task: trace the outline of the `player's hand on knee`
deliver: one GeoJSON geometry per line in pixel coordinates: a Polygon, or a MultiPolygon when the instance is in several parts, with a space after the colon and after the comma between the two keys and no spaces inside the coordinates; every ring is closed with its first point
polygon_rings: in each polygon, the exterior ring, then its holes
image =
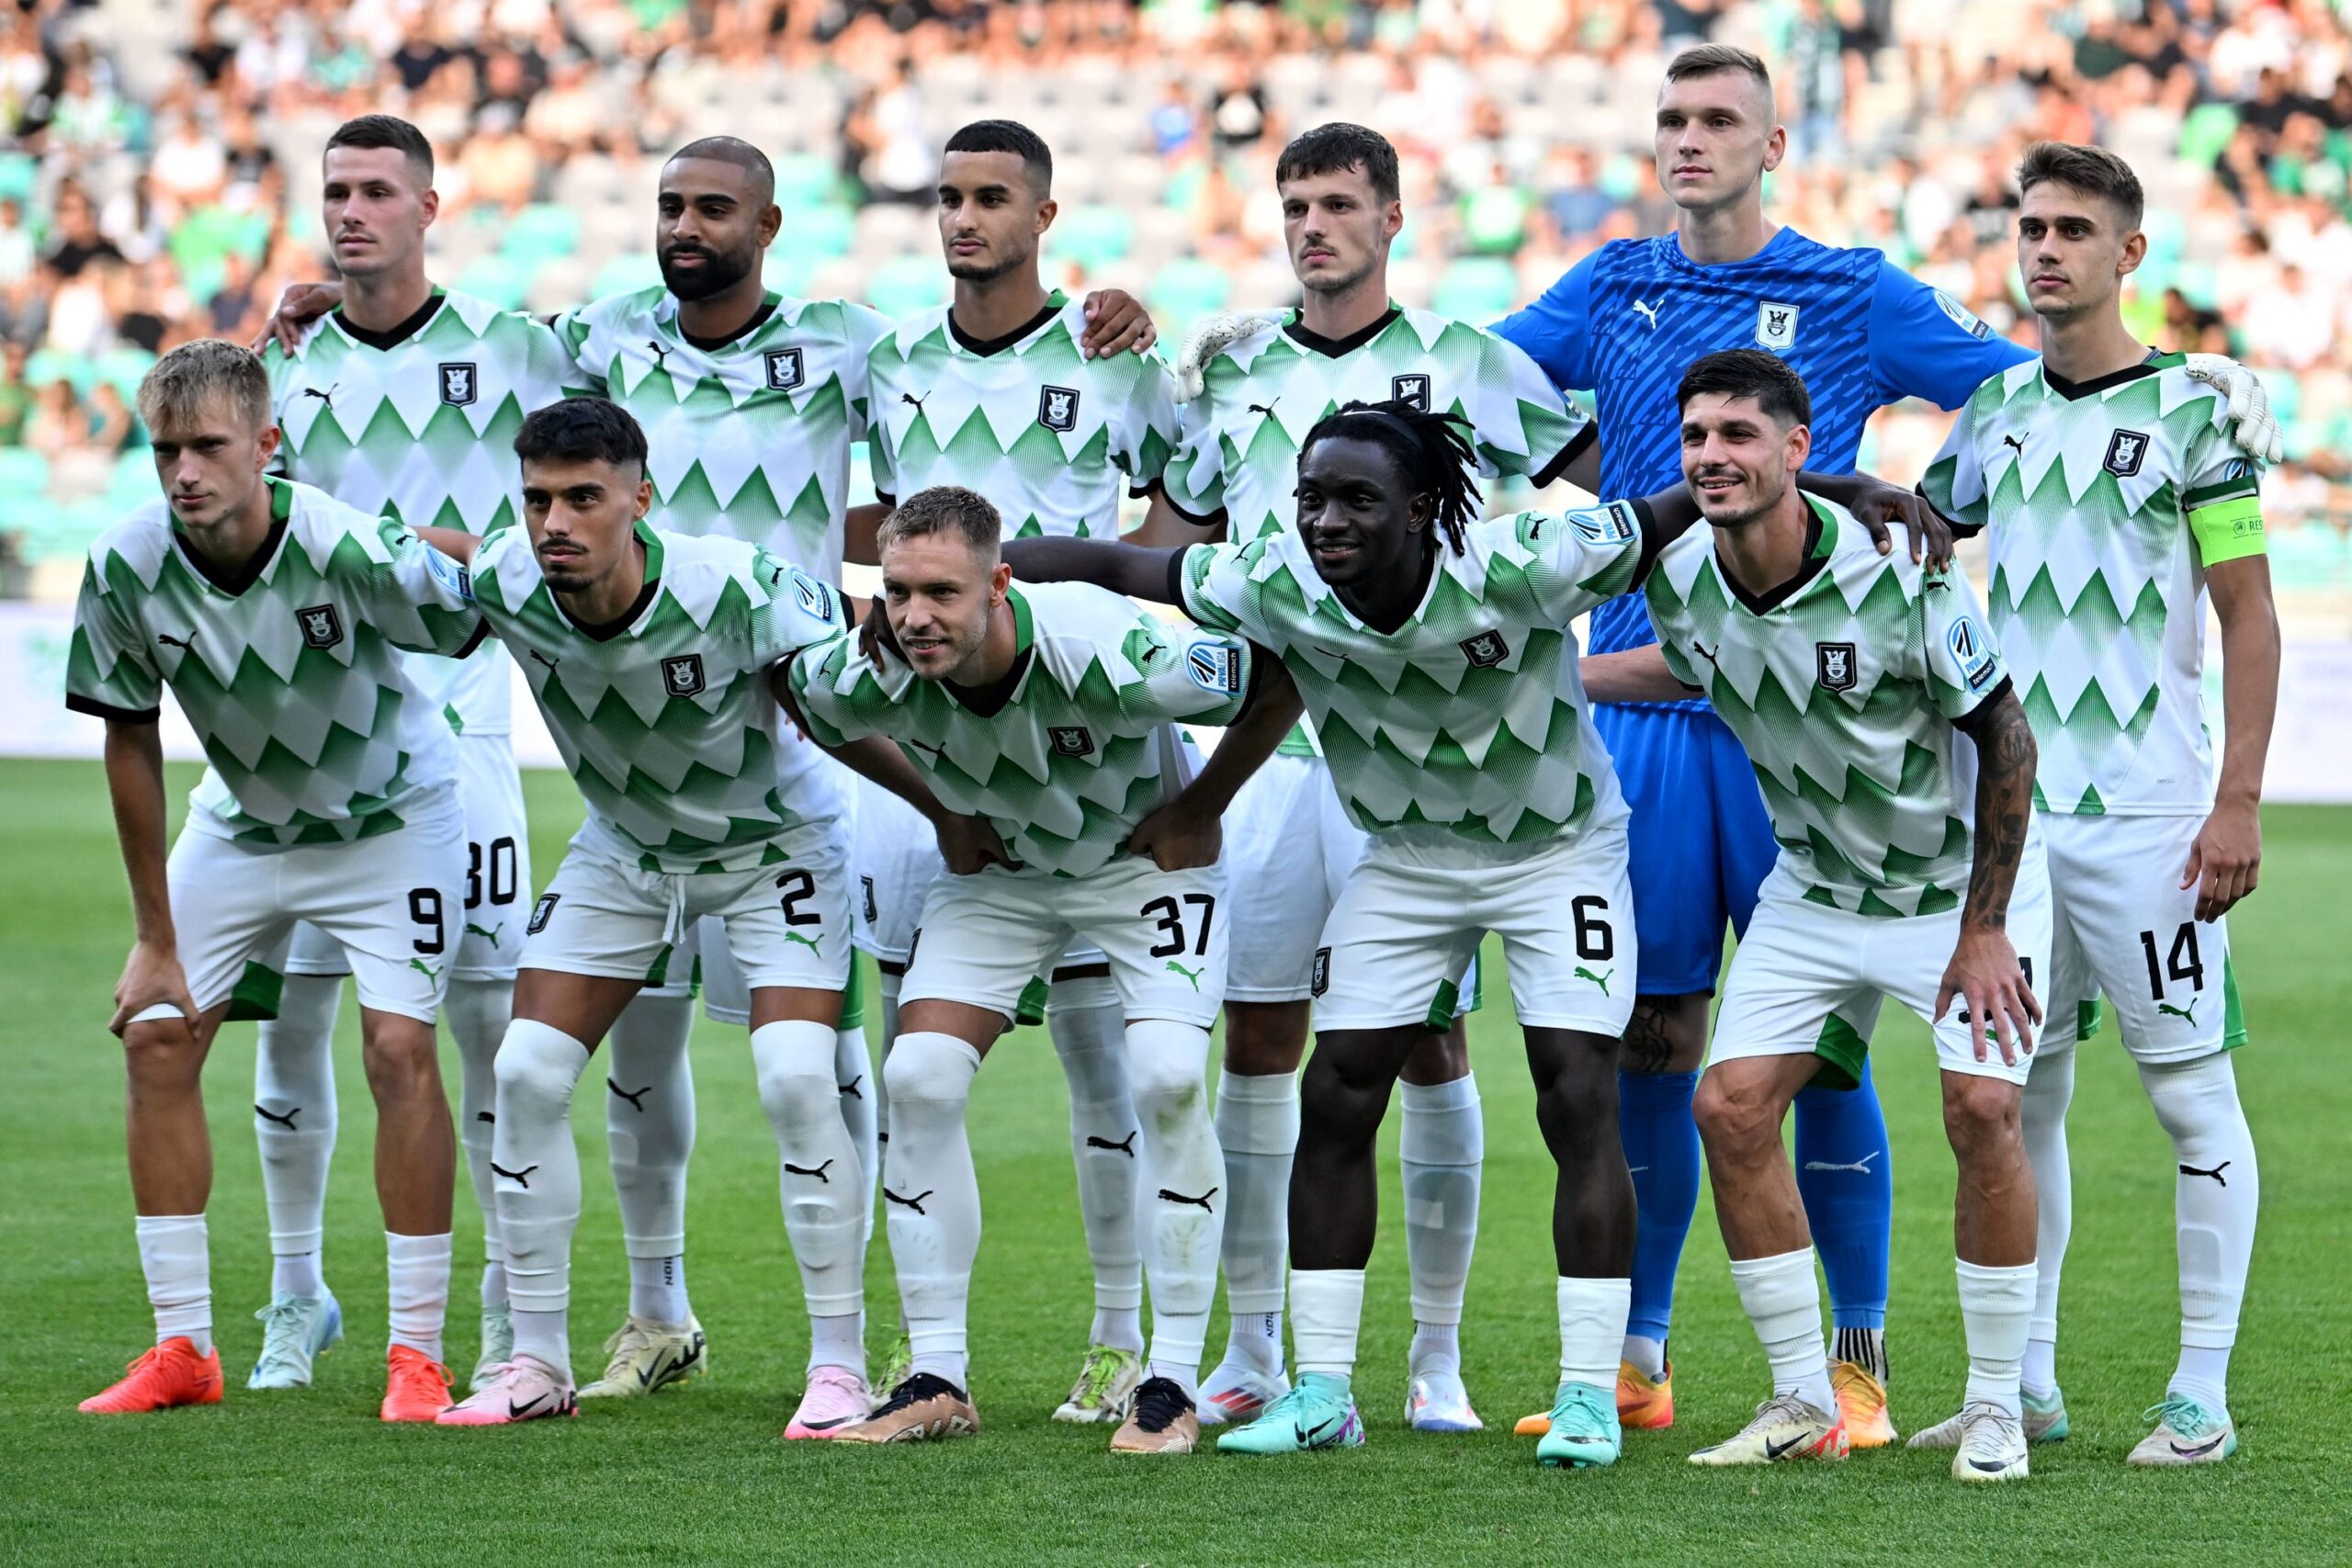
{"type": "Polygon", "coordinates": [[[1132,832],[1125,847],[1133,853],[1149,857],[1162,873],[1213,866],[1221,853],[1221,825],[1218,818],[1199,814],[1179,801],[1164,805],[1145,818],[1132,832]]]}
{"type": "Polygon", "coordinates": [[[116,1010],[107,1027],[118,1038],[124,1035],[131,1021],[143,1011],[162,1005],[176,1008],[193,1029],[199,1016],[188,990],[183,968],[173,948],[142,942],[134,945],[114,992],[116,1010]]]}
{"type": "Polygon", "coordinates": [[[1012,855],[989,819],[977,815],[950,815],[942,818],[937,830],[939,845],[949,873],[960,875],[975,874],[992,863],[1015,870],[1023,864],[1012,855]]]}
{"type": "Polygon", "coordinates": [[[1082,302],[1086,324],[1081,339],[1081,350],[1088,358],[1106,358],[1124,351],[1147,352],[1157,341],[1157,329],[1141,302],[1121,289],[1107,289],[1090,292],[1082,302]]]}
{"type": "Polygon", "coordinates": [[[2199,889],[2194,917],[2200,921],[2217,920],[2257,886],[2261,852],[2258,809],[2248,803],[2218,806],[2201,828],[2192,846],[2180,886],[2184,890],[2195,885],[2199,889]]]}
{"type": "Polygon", "coordinates": [[[2032,1050],[2032,1031],[2042,1021],[2042,1012],[2012,945],[2003,931],[1965,927],[1939,985],[1935,1015],[1939,1021],[1955,998],[1963,1003],[1962,1018],[1970,1026],[1975,1061],[1988,1061],[1988,1044],[1998,1049],[2005,1064],[2014,1066],[2032,1050]]]}
{"type": "Polygon", "coordinates": [[[1849,510],[1865,526],[1880,556],[1890,554],[1893,548],[1891,528],[1898,524],[1906,529],[1911,560],[1924,563],[1928,570],[1941,571],[1952,561],[1955,538],[1951,524],[1919,494],[1864,475],[1856,475],[1861,488],[1849,510]]]}
{"type": "Polygon", "coordinates": [[[252,346],[256,355],[264,351],[275,341],[284,352],[290,353],[300,347],[311,324],[342,303],[344,290],[340,283],[325,282],[289,284],[280,298],[277,309],[252,346]]]}

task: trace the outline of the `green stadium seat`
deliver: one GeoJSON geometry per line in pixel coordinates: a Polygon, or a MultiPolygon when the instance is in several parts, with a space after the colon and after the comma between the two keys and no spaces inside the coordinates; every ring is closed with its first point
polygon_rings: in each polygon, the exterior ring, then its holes
{"type": "Polygon", "coordinates": [[[1061,215],[1047,236],[1046,244],[1057,257],[1076,263],[1091,274],[1102,272],[1125,259],[1132,247],[1136,228],[1134,215],[1122,208],[1091,205],[1078,207],[1061,215]]]}
{"type": "Polygon", "coordinates": [[[1178,333],[1200,317],[1224,310],[1229,299],[1231,278],[1224,269],[1201,258],[1181,257],[1161,267],[1149,283],[1147,300],[1153,313],[1167,320],[1160,334],[1173,342],[1178,333]]]}
{"type": "Polygon", "coordinates": [[[848,254],[854,239],[855,215],[846,207],[829,203],[789,212],[769,254],[772,261],[780,257],[809,267],[848,254]]]}
{"type": "Polygon", "coordinates": [[[948,295],[946,275],[935,257],[927,255],[894,257],[876,269],[865,290],[865,301],[886,316],[899,317],[944,302],[948,295]]]}
{"type": "Polygon", "coordinates": [[[2323,524],[2308,524],[2277,530],[2267,541],[2270,570],[2278,587],[2292,589],[2330,589],[2344,586],[2347,579],[2346,537],[2335,528],[2323,524]]]}
{"type": "Polygon", "coordinates": [[[475,296],[503,310],[520,309],[534,269],[501,254],[480,257],[459,273],[454,286],[458,291],[475,296]]]}
{"type": "Polygon", "coordinates": [[[31,154],[15,152],[0,152],[0,198],[12,198],[29,204],[34,194],[38,179],[39,163],[31,154]]]}
{"type": "Polygon", "coordinates": [[[611,295],[632,292],[661,284],[662,280],[656,258],[650,252],[628,251],[615,255],[599,269],[590,290],[590,299],[601,299],[611,295]]]}
{"type": "Polygon", "coordinates": [[[1509,314],[1518,303],[1519,288],[1516,270],[1510,262],[1498,257],[1463,257],[1452,263],[1441,276],[1432,293],[1431,308],[1436,314],[1474,322],[1492,321],[1509,314]]]}
{"type": "Polygon", "coordinates": [[[815,153],[792,153],[775,158],[775,200],[786,214],[787,227],[797,211],[834,201],[840,176],[831,160],[815,153]]]}
{"type": "Polygon", "coordinates": [[[508,258],[533,269],[546,261],[573,254],[579,246],[583,224],[578,212],[568,207],[551,203],[536,203],[522,209],[508,225],[500,249],[508,258]]]}
{"type": "Polygon", "coordinates": [[[2225,103],[2208,103],[2191,109],[2183,122],[2176,153],[2182,161],[2210,169],[2235,133],[2239,123],[2234,107],[2225,103]]]}
{"type": "Polygon", "coordinates": [[[128,401],[135,398],[137,387],[155,360],[155,355],[137,347],[119,347],[99,356],[95,365],[96,380],[113,385],[128,401]]]}
{"type": "Polygon", "coordinates": [[[86,357],[44,348],[35,352],[27,358],[26,381],[33,387],[44,387],[60,380],[70,381],[79,391],[87,389],[95,367],[86,357]]]}
{"type": "Polygon", "coordinates": [[[43,455],[31,449],[15,446],[0,446],[0,505],[13,506],[29,497],[37,500],[43,496],[50,479],[50,464],[43,455]]]}

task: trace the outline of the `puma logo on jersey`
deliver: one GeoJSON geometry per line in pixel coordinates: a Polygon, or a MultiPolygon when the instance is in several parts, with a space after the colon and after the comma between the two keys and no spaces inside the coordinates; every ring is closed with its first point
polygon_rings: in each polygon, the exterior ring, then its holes
{"type": "Polygon", "coordinates": [[[339,388],[339,381],[323,390],[314,388],[307,387],[302,389],[302,396],[317,399],[323,402],[330,411],[334,406],[333,400],[334,393],[339,388]]]}
{"type": "Polygon", "coordinates": [[[494,944],[500,941],[503,931],[503,922],[493,928],[486,929],[472,922],[466,922],[463,929],[465,934],[477,935],[494,944]]]}
{"type": "Polygon", "coordinates": [[[1645,303],[1636,297],[1632,302],[1630,309],[1645,319],[1651,330],[1655,331],[1657,325],[1657,316],[1665,302],[1663,295],[1656,305],[1645,303]]]}
{"type": "Polygon", "coordinates": [[[666,346],[657,340],[647,340],[646,346],[656,358],[657,369],[666,372],[666,355],[669,351],[666,346]]]}
{"type": "Polygon", "coordinates": [[[787,931],[785,934],[786,942],[809,946],[821,959],[821,934],[814,939],[804,936],[795,931],[787,931]]]}
{"type": "Polygon", "coordinates": [[[1122,1153],[1131,1159],[1136,1156],[1134,1145],[1137,1132],[1131,1131],[1125,1139],[1115,1142],[1091,1134],[1085,1139],[1085,1147],[1122,1153]]]}
{"type": "Polygon", "coordinates": [[[2192,1028],[2196,1025],[2194,1010],[2202,998],[2194,997],[2186,1010],[2161,1001],[2156,1004],[2156,1010],[2160,1016],[2168,1016],[2181,1019],[2192,1028]]]}
{"type": "Polygon", "coordinates": [[[1717,651],[1709,649],[1694,638],[1691,646],[1694,653],[1699,657],[1705,660],[1710,665],[1720,671],[1717,651]]]}
{"type": "Polygon", "coordinates": [[[1874,1150],[1856,1162],[1834,1162],[1816,1160],[1807,1160],[1803,1168],[1808,1171],[1827,1172],[1848,1172],[1867,1175],[1872,1174],[1870,1168],[1871,1162],[1880,1156],[1883,1151],[1874,1150]]]}
{"type": "Polygon", "coordinates": [[[186,650],[193,647],[190,639],[177,637],[165,633],[158,633],[155,639],[159,645],[174,647],[186,650]]]}
{"type": "Polygon", "coordinates": [[[616,1096],[630,1103],[635,1111],[641,1113],[646,1110],[641,1100],[653,1086],[650,1084],[636,1091],[629,1091],[623,1089],[616,1082],[608,1077],[607,1080],[608,1089],[616,1096]]]}
{"type": "Polygon", "coordinates": [[[412,957],[408,962],[410,967],[415,969],[425,976],[430,983],[438,984],[439,970],[424,964],[421,958],[412,957]]]}
{"type": "Polygon", "coordinates": [[[520,1187],[528,1190],[527,1177],[538,1168],[537,1163],[519,1171],[509,1171],[499,1166],[493,1161],[488,1163],[495,1175],[515,1182],[520,1187]]]}
{"type": "Polygon", "coordinates": [[[1604,996],[1610,995],[1609,983],[1614,973],[1613,967],[1604,974],[1598,974],[1582,965],[1577,965],[1574,971],[1574,976],[1590,981],[1602,990],[1604,996]]]}
{"type": "Polygon", "coordinates": [[[255,1113],[266,1121],[282,1126],[290,1131],[296,1130],[296,1119],[301,1108],[295,1107],[281,1114],[271,1112],[257,1102],[254,1107],[255,1113]]]}
{"type": "Polygon", "coordinates": [[[900,400],[904,404],[914,407],[919,413],[922,412],[924,403],[931,393],[919,398],[910,392],[902,392],[900,400]]]}
{"type": "Polygon", "coordinates": [[[555,670],[560,660],[550,659],[536,649],[530,649],[526,650],[529,657],[551,671],[555,670]]]}
{"type": "Polygon", "coordinates": [[[797,1167],[787,1161],[783,1162],[782,1168],[786,1174],[816,1177],[822,1183],[830,1185],[830,1178],[827,1172],[835,1160],[829,1158],[818,1167],[813,1168],[797,1167]]]}
{"type": "Polygon", "coordinates": [[[2177,1168],[2180,1175],[2205,1177],[2210,1178],[2224,1188],[2228,1185],[2223,1173],[2233,1161],[2224,1161],[2220,1165],[2211,1169],[2201,1169],[2184,1163],[2178,1165],[2177,1168]]]}
{"type": "Polygon", "coordinates": [[[1247,405],[1248,411],[1269,418],[1272,416],[1275,407],[1279,400],[1279,397],[1263,404],[1250,403],[1247,405]]]}
{"type": "Polygon", "coordinates": [[[1185,1195],[1166,1188],[1159,1189],[1158,1197],[1162,1201],[1182,1205],[1197,1206],[1208,1212],[1214,1212],[1210,1201],[1221,1189],[1213,1187],[1202,1195],[1195,1197],[1185,1195]]]}
{"type": "Polygon", "coordinates": [[[923,1201],[933,1195],[934,1190],[927,1190],[910,1198],[901,1196],[889,1190],[886,1185],[882,1190],[888,1201],[910,1208],[917,1215],[927,1214],[922,1206],[923,1201]]]}
{"type": "Polygon", "coordinates": [[[1177,973],[1186,978],[1197,994],[1199,990],[1201,970],[1189,969],[1171,959],[1166,962],[1165,967],[1167,971],[1177,973]]]}
{"type": "Polygon", "coordinates": [[[2023,452],[2025,444],[2022,437],[2012,434],[2001,436],[2001,442],[2021,456],[2023,452]]]}

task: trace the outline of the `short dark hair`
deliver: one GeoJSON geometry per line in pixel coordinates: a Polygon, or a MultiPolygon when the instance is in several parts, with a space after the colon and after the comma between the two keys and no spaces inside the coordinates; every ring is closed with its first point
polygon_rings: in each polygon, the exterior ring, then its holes
{"type": "Polygon", "coordinates": [[[991,564],[1001,558],[1001,519],[998,510],[983,496],[961,486],[933,486],[901,500],[877,529],[877,549],[905,539],[950,533],[963,539],[976,556],[991,564]]]}
{"type": "Polygon", "coordinates": [[[1361,168],[1380,200],[1397,200],[1400,189],[1398,160],[1395,147],[1381,133],[1350,122],[1331,122],[1316,127],[1293,140],[1281,152],[1275,169],[1276,185],[1311,175],[1341,173],[1361,168]]]}
{"type": "Polygon", "coordinates": [[[535,411],[524,420],[512,446],[519,461],[605,461],[618,466],[636,465],[642,470],[648,459],[648,444],[642,428],[628,412],[616,403],[601,398],[567,398],[535,411]]]}
{"type": "Polygon", "coordinates": [[[366,114],[342,123],[330,137],[323,151],[328,153],[338,148],[367,149],[390,149],[402,152],[428,187],[434,180],[435,163],[430,142],[415,124],[388,114],[366,114]]]}
{"type": "Polygon", "coordinates": [[[688,143],[671,154],[664,164],[689,159],[716,161],[741,168],[751,174],[763,201],[773,200],[775,182],[772,163],[761,150],[748,141],[732,136],[719,135],[703,138],[688,143]]]}
{"type": "Polygon", "coordinates": [[[1312,426],[1300,448],[1300,463],[1317,444],[1328,439],[1363,439],[1382,446],[1394,457],[1414,497],[1430,496],[1435,531],[1457,555],[1465,549],[1467,526],[1478,517],[1480,499],[1475,478],[1476,458],[1466,421],[1456,413],[1432,412],[1399,399],[1375,403],[1350,401],[1312,426]]]}
{"type": "Polygon", "coordinates": [[[1770,78],[1764,60],[1747,50],[1726,44],[1708,43],[1687,47],[1673,57],[1666,69],[1666,80],[1670,83],[1731,72],[1747,74],[1770,93],[1770,78]]]}
{"type": "Polygon", "coordinates": [[[1801,377],[1780,356],[1760,349],[1747,348],[1717,352],[1702,357],[1686,370],[1677,389],[1678,409],[1685,409],[1696,396],[1714,394],[1731,398],[1752,398],[1767,415],[1792,425],[1811,425],[1813,414],[1809,393],[1801,377]]]}
{"type": "Polygon", "coordinates": [[[944,150],[947,152],[1005,152],[1018,155],[1039,196],[1050,195],[1053,170],[1051,152],[1045,141],[1027,126],[1011,119],[993,118],[973,121],[958,129],[948,138],[944,150]]]}
{"type": "Polygon", "coordinates": [[[2021,193],[2046,182],[2108,201],[2115,210],[2126,233],[2139,230],[2144,212],[2144,194],[2140,181],[2129,164],[2117,154],[2095,146],[2041,141],[2029,147],[2017,171],[2021,193]]]}

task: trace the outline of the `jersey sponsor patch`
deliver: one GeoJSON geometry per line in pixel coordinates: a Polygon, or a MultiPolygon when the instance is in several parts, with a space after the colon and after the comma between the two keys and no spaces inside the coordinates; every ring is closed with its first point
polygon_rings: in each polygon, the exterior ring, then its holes
{"type": "Polygon", "coordinates": [[[1972,336],[1980,340],[1990,339],[1992,328],[1953,297],[1940,288],[1932,290],[1934,300],[1940,310],[1958,326],[1972,336]]]}
{"type": "Polygon", "coordinates": [[[673,697],[689,697],[701,694],[706,688],[706,672],[701,655],[696,652],[665,658],[661,661],[665,692],[673,697]]]}
{"type": "Polygon", "coordinates": [[[1624,508],[1612,505],[1567,513],[1567,519],[1579,537],[1590,543],[1601,545],[1620,545],[1631,541],[1634,536],[1634,521],[1624,508]]]}
{"type": "Polygon", "coordinates": [[[1464,639],[1458,645],[1465,657],[1474,667],[1484,669],[1499,665],[1510,655],[1508,641],[1499,630],[1488,628],[1469,638],[1464,639]]]}
{"type": "Polygon", "coordinates": [[[526,924],[526,935],[537,935],[543,931],[560,901],[560,895],[551,892],[544,895],[537,900],[526,924]]]}
{"type": "Polygon", "coordinates": [[[1800,310],[1798,305],[1775,301],[1762,301],[1758,306],[1754,338],[1758,345],[1772,352],[1782,353],[1792,347],[1796,340],[1800,310]]]}
{"type": "Polygon", "coordinates": [[[789,571],[796,595],[802,609],[816,618],[831,621],[831,617],[830,596],[827,590],[797,568],[790,568],[789,571]]]}
{"type": "Polygon", "coordinates": [[[470,574],[466,567],[438,550],[427,547],[426,565],[431,575],[462,600],[469,604],[473,601],[470,574]]]}
{"type": "Polygon", "coordinates": [[[1431,385],[1430,377],[1425,373],[1399,374],[1392,378],[1391,400],[1406,403],[1423,412],[1430,412],[1431,385]]]}
{"type": "Polygon", "coordinates": [[[1093,751],[1094,746],[1091,732],[1083,727],[1048,727],[1049,739],[1057,754],[1072,758],[1087,756],[1093,751]]]}
{"type": "Polygon", "coordinates": [[[333,604],[300,608],[297,615],[306,646],[322,650],[341,643],[344,635],[337,608],[333,604]]]}
{"type": "Polygon", "coordinates": [[[466,406],[475,402],[478,396],[478,367],[472,362],[443,362],[438,365],[440,400],[445,405],[466,406]]]}
{"type": "Polygon", "coordinates": [[[2132,477],[2140,472],[2150,440],[2146,434],[2128,429],[2117,429],[2111,436],[2103,463],[2106,471],[2118,478],[2132,477]]]}
{"type": "Polygon", "coordinates": [[[798,389],[805,382],[805,363],[803,351],[798,345],[763,351],[763,362],[766,386],[770,390],[787,391],[798,389]]]}
{"type": "Polygon", "coordinates": [[[1237,695],[1240,692],[1242,670],[1239,651],[1231,646],[1213,641],[1194,641],[1187,648],[1185,659],[1187,674],[1194,684],[1206,691],[1226,695],[1237,695]]]}
{"type": "Polygon", "coordinates": [[[1963,615],[1951,624],[1946,633],[1947,645],[1971,691],[1981,688],[1991,676],[1998,664],[1990,637],[1973,615],[1963,615]]]}
{"type": "Polygon", "coordinates": [[[1080,393],[1075,389],[1048,385],[1041,388],[1037,418],[1037,423],[1046,429],[1058,433],[1068,433],[1075,428],[1080,393]]]}
{"type": "Polygon", "coordinates": [[[1816,644],[1817,681],[1822,689],[1833,693],[1842,693],[1852,689],[1858,682],[1856,644],[1849,642],[1820,642],[1816,644]]]}

